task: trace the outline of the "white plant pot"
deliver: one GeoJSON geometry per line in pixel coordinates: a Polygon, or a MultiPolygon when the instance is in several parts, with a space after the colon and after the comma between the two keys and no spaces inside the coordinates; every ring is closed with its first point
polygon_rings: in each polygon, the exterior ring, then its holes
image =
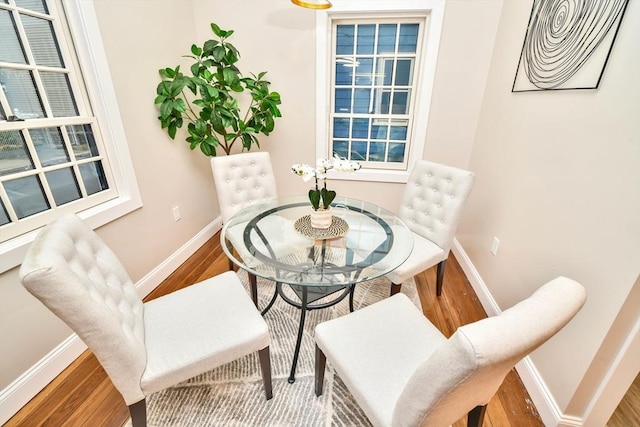
{"type": "Polygon", "coordinates": [[[330,206],[328,209],[320,210],[312,210],[310,217],[311,223],[311,227],[319,229],[325,229],[329,228],[332,222],[332,209],[330,206]]]}

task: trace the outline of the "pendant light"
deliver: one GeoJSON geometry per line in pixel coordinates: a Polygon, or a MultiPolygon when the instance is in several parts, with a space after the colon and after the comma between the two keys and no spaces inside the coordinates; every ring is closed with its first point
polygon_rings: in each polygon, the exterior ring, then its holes
{"type": "Polygon", "coordinates": [[[291,0],[292,3],[296,5],[304,8],[315,9],[327,9],[332,6],[331,2],[327,0],[306,0],[308,1],[300,0],[291,0]]]}

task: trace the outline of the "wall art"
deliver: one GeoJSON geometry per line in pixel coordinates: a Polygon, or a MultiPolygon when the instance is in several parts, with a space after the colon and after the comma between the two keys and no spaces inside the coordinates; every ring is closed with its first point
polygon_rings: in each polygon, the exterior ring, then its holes
{"type": "Polygon", "coordinates": [[[534,0],[527,31],[513,85],[512,92],[583,89],[597,89],[600,83],[629,0],[534,0]]]}

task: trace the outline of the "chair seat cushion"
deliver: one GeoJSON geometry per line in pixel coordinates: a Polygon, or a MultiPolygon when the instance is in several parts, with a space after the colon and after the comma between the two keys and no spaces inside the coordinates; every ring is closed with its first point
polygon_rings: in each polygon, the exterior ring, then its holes
{"type": "Polygon", "coordinates": [[[414,240],[414,245],[413,250],[406,261],[394,270],[386,275],[394,284],[400,284],[425,270],[432,267],[447,258],[448,254],[441,248],[434,243],[414,232],[413,234],[414,240]]]}
{"type": "Polygon", "coordinates": [[[215,277],[179,290],[144,304],[145,343],[147,351],[147,365],[141,381],[142,388],[146,395],[178,383],[206,371],[268,346],[269,342],[269,334],[267,325],[252,302],[237,276],[234,272],[227,272],[215,277]]]}
{"type": "Polygon", "coordinates": [[[395,403],[414,372],[446,339],[436,327],[429,322],[415,305],[403,294],[398,294],[340,318],[319,324],[315,330],[315,340],[337,373],[347,386],[360,406],[374,425],[391,425],[395,403]]]}

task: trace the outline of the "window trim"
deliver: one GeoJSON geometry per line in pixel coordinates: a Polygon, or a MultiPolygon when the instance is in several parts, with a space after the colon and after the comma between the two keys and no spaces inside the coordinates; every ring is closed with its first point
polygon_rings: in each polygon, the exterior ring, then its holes
{"type": "Polygon", "coordinates": [[[329,118],[331,79],[331,47],[332,19],[365,17],[369,14],[411,14],[417,16],[423,16],[427,19],[421,54],[422,63],[419,70],[418,85],[416,89],[420,96],[415,105],[412,141],[422,141],[424,143],[411,146],[407,163],[407,170],[375,169],[360,169],[357,174],[345,174],[329,173],[330,179],[406,183],[411,169],[416,161],[423,158],[432,94],[445,9],[446,0],[397,0],[392,2],[380,0],[368,1],[364,9],[362,1],[354,0],[336,1],[331,9],[316,12],[316,158],[323,158],[327,156],[330,141],[329,132],[330,127],[329,118]],[[424,118],[424,125],[417,125],[416,118],[424,118]]]}
{"type": "MultiPolygon", "coordinates": [[[[100,123],[106,154],[109,158],[114,180],[118,193],[118,197],[79,212],[78,215],[94,229],[125,215],[141,207],[142,200],[138,186],[118,105],[100,32],[93,1],[61,0],[67,19],[88,95],[95,117],[100,123]]],[[[36,229],[0,244],[0,274],[21,264],[29,245],[40,230],[36,229]]],[[[56,8],[62,6],[57,2],[56,8]]]]}

